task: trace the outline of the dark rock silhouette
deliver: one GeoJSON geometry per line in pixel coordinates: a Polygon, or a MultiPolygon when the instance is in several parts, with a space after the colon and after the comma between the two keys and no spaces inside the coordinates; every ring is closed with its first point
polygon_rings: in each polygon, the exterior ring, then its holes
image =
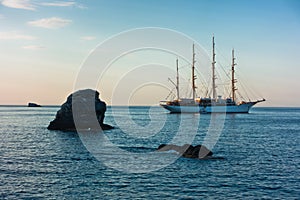
{"type": "Polygon", "coordinates": [[[30,103],[32,102],[28,103],[28,107],[41,107],[41,105],[34,103],[30,103]]]}
{"type": "Polygon", "coordinates": [[[173,150],[178,152],[182,157],[191,158],[196,158],[203,159],[209,157],[213,155],[213,152],[212,152],[203,145],[198,145],[194,146],[187,144],[181,146],[170,144],[163,144],[158,147],[157,151],[166,151],[173,150]]]}
{"type": "Polygon", "coordinates": [[[94,90],[88,89],[80,90],[68,96],[67,100],[61,107],[58,111],[54,120],[49,124],[48,129],[51,130],[74,131],[76,131],[76,127],[80,129],[96,130],[100,125],[103,130],[113,129],[114,127],[104,123],[104,119],[106,110],[106,103],[99,99],[99,92],[94,90]],[[75,127],[74,119],[77,122],[75,127]]]}

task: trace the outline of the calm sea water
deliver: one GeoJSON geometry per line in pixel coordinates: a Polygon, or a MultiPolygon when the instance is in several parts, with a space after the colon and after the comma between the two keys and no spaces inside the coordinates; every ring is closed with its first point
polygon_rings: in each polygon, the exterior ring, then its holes
{"type": "MultiPolygon", "coordinates": [[[[183,158],[174,159],[173,163],[153,171],[152,167],[157,163],[161,163],[170,158],[176,158],[176,154],[169,152],[160,154],[155,160],[148,163],[145,173],[131,173],[133,168],[139,172],[139,165],[123,159],[110,159],[108,155],[102,155],[107,160],[95,159],[100,156],[90,153],[84,145],[78,134],[69,132],[51,131],[45,129],[54,118],[58,107],[29,108],[25,107],[0,107],[0,199],[37,199],[41,198],[74,199],[197,199],[205,198],[218,199],[255,199],[259,198],[300,199],[300,108],[253,108],[250,114],[228,114],[224,119],[216,122],[222,124],[221,129],[219,124],[212,123],[212,115],[178,114],[169,114],[160,107],[151,108],[147,107],[114,107],[108,109],[105,121],[119,128],[104,133],[114,147],[119,147],[130,155],[133,153],[143,155],[151,154],[160,144],[173,142],[181,144],[189,140],[194,144],[201,144],[207,135],[207,130],[221,130],[215,137],[216,142],[212,150],[216,159],[202,160],[183,158]]],[[[144,156],[144,164],[149,156],[144,156]]]]}

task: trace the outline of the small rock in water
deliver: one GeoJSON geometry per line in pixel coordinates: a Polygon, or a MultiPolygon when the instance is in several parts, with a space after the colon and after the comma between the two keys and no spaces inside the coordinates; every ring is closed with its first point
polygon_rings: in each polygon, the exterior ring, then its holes
{"type": "Polygon", "coordinates": [[[41,105],[34,103],[30,103],[32,102],[28,103],[28,107],[41,107],[41,105]]]}
{"type": "Polygon", "coordinates": [[[68,96],[67,100],[61,107],[58,111],[54,120],[49,123],[48,129],[51,130],[74,131],[76,131],[76,126],[75,127],[74,118],[75,118],[77,123],[78,122],[80,127],[77,128],[81,129],[90,130],[96,130],[98,124],[104,130],[113,129],[114,127],[104,123],[104,119],[106,110],[106,103],[99,99],[99,92],[91,89],[87,89],[83,90],[80,90],[68,96]],[[74,109],[76,111],[73,113],[74,109]]]}
{"type": "Polygon", "coordinates": [[[179,153],[182,157],[191,158],[196,158],[203,159],[213,155],[213,152],[212,152],[203,145],[198,145],[194,146],[187,144],[181,146],[170,144],[163,144],[158,147],[157,151],[167,151],[174,150],[179,153]]]}

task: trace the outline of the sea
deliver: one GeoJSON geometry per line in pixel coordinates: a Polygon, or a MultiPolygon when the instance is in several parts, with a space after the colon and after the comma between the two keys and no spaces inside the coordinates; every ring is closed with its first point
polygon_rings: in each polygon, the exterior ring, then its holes
{"type": "Polygon", "coordinates": [[[54,119],[59,107],[54,106],[35,108],[16,106],[0,106],[0,199],[158,199],[300,199],[300,108],[275,108],[253,107],[249,114],[171,114],[162,108],[157,106],[148,107],[138,106],[116,106],[108,107],[105,119],[105,123],[112,125],[116,128],[105,132],[78,133],[47,130],[48,123],[54,119]],[[157,147],[162,144],[171,144],[182,145],[186,143],[194,145],[202,144],[206,146],[214,153],[212,157],[207,159],[196,159],[180,157],[175,151],[162,152],[156,152],[157,147]]]}

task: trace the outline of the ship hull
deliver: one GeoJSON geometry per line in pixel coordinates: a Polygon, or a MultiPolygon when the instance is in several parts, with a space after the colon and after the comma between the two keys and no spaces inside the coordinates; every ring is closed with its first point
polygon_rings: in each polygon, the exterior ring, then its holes
{"type": "Polygon", "coordinates": [[[218,106],[206,106],[206,107],[198,105],[191,105],[187,106],[179,105],[160,105],[163,107],[168,110],[172,113],[249,113],[249,111],[255,103],[256,102],[250,102],[246,103],[238,105],[218,106]]]}

